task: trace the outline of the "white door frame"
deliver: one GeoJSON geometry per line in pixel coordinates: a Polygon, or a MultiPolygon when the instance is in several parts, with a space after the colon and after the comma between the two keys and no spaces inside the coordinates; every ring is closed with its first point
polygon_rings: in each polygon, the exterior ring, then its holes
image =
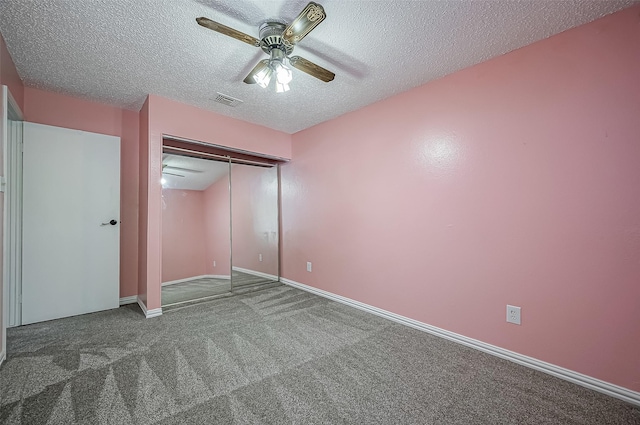
{"type": "Polygon", "coordinates": [[[2,87],[2,113],[0,129],[0,142],[2,143],[4,176],[0,177],[0,191],[4,192],[3,231],[3,247],[2,304],[2,344],[0,354],[0,363],[6,358],[6,328],[21,325],[20,301],[21,283],[21,259],[22,251],[21,247],[22,217],[21,209],[22,199],[21,193],[22,177],[22,146],[21,127],[9,128],[9,117],[13,121],[23,121],[23,113],[6,85],[2,87]],[[18,137],[14,137],[17,131],[18,137]]]}

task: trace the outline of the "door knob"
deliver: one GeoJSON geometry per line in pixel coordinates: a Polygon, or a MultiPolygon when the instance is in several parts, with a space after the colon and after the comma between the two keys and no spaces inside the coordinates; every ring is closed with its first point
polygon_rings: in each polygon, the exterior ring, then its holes
{"type": "Polygon", "coordinates": [[[107,223],[101,223],[101,226],[112,225],[112,226],[117,224],[118,223],[117,220],[113,219],[111,220],[107,223]]]}

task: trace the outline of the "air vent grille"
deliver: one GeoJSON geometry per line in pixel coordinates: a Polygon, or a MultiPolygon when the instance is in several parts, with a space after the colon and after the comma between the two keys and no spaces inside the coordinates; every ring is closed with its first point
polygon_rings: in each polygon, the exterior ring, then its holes
{"type": "Polygon", "coordinates": [[[218,92],[216,97],[214,100],[217,102],[228,106],[235,107],[243,103],[243,101],[239,99],[223,94],[218,92]]]}

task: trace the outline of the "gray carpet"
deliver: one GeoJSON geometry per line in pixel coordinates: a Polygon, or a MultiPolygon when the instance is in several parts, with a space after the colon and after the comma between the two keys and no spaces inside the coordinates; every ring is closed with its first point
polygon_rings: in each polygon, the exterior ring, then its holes
{"type": "Polygon", "coordinates": [[[561,380],[287,286],[279,287],[192,305],[146,320],[135,305],[108,311],[10,329],[8,333],[9,357],[0,370],[0,424],[15,424],[415,424],[640,424],[639,408],[561,380]]]}
{"type": "MultiPolygon", "coordinates": [[[[195,300],[208,299],[222,295],[231,295],[231,283],[230,279],[209,278],[199,278],[175,284],[163,286],[161,293],[163,307],[195,300]]],[[[237,271],[233,271],[233,292],[238,292],[243,293],[248,286],[255,287],[254,290],[260,289],[259,285],[270,285],[276,282],[273,280],[264,278],[237,271]]]]}

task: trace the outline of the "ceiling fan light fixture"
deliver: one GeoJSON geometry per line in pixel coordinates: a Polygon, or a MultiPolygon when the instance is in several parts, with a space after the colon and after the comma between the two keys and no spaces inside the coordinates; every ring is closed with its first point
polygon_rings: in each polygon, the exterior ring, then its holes
{"type": "Polygon", "coordinates": [[[272,67],[269,65],[262,69],[256,74],[254,76],[255,82],[263,88],[267,88],[272,78],[274,72],[272,67]]]}
{"type": "Polygon", "coordinates": [[[271,50],[271,57],[266,65],[257,68],[259,69],[253,76],[254,81],[263,88],[267,88],[274,80],[275,91],[278,93],[286,92],[290,89],[289,84],[292,79],[292,74],[291,69],[284,64],[285,58],[285,53],[281,50],[276,48],[271,50]]]}
{"type": "Polygon", "coordinates": [[[286,85],[291,82],[292,78],[292,74],[291,69],[286,66],[281,62],[274,62],[274,67],[277,81],[279,84],[286,85]]]}
{"type": "Polygon", "coordinates": [[[279,93],[289,91],[290,88],[288,84],[284,83],[280,83],[276,81],[276,92],[279,93]]]}

